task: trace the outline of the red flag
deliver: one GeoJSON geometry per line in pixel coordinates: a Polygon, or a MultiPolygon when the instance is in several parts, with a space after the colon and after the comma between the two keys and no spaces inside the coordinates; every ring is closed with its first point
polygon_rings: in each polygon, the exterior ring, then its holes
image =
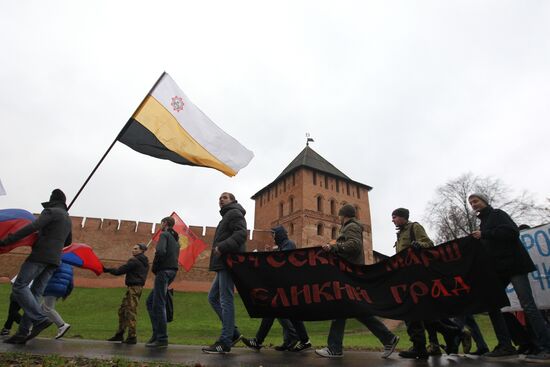
{"type": "Polygon", "coordinates": [[[98,277],[103,271],[103,266],[101,262],[90,246],[85,244],[79,243],[72,243],[71,245],[64,248],[62,255],[62,261],[71,265],[79,267],[93,271],[98,277]]]}
{"type": "MultiPolygon", "coordinates": [[[[186,272],[190,271],[197,258],[208,246],[205,242],[200,239],[194,234],[177,214],[174,211],[170,216],[175,220],[175,224],[173,228],[179,235],[180,253],[178,259],[179,264],[184,268],[186,272]]],[[[153,235],[152,241],[158,242],[160,235],[160,229],[153,235]]]]}

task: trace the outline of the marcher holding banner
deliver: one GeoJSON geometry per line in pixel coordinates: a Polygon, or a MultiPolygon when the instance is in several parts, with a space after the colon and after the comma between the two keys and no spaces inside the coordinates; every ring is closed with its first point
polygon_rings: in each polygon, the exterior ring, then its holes
{"type": "Polygon", "coordinates": [[[209,271],[215,271],[216,275],[208,295],[208,301],[222,322],[222,328],[219,340],[210,346],[202,348],[203,353],[222,354],[230,352],[232,346],[241,340],[242,336],[235,324],[234,295],[234,282],[231,275],[228,271],[224,261],[222,255],[246,251],[246,245],[247,233],[245,216],[246,211],[237,201],[232,193],[225,192],[220,195],[219,201],[221,220],[216,229],[213,241],[209,267],[209,271]]]}
{"type": "MultiPolygon", "coordinates": [[[[338,213],[342,225],[339,235],[334,244],[327,244],[323,245],[323,250],[334,253],[354,264],[359,264],[363,265],[365,263],[363,241],[363,226],[355,219],[356,215],[356,210],[352,205],[347,204],[342,206],[338,213]]],[[[394,351],[399,339],[399,337],[388,330],[384,324],[372,315],[357,317],[357,320],[366,326],[381,342],[384,346],[384,350],[382,358],[388,358],[394,351]]],[[[341,358],[343,355],[343,342],[346,319],[337,319],[332,320],[327,342],[328,346],[314,351],[318,355],[327,358],[341,358]]]]}
{"type": "MultiPolygon", "coordinates": [[[[457,353],[460,330],[446,325],[439,321],[429,321],[406,321],[407,328],[407,332],[413,345],[409,350],[398,353],[402,358],[419,359],[427,359],[429,355],[426,346],[426,337],[425,332],[427,328],[435,336],[437,331],[443,334],[446,344],[446,354],[457,353]]],[[[399,230],[397,234],[397,239],[395,246],[398,253],[410,247],[417,249],[434,247],[433,241],[428,236],[424,228],[418,222],[409,222],[409,210],[405,208],[397,208],[392,213],[392,221],[399,230]]]]}
{"type": "MultiPolygon", "coordinates": [[[[550,360],[550,334],[540,313],[536,306],[532,293],[527,274],[535,269],[534,263],[520,241],[518,227],[506,212],[496,209],[489,205],[489,200],[484,194],[474,193],[467,198],[473,210],[477,212],[480,223],[480,230],[472,232],[472,236],[477,239],[481,239],[483,245],[492,258],[496,270],[504,288],[511,282],[516,292],[521,305],[535,332],[537,345],[542,351],[538,354],[526,356],[526,361],[539,361],[550,360]]],[[[484,357],[510,357],[516,355],[516,350],[512,345],[510,335],[499,308],[488,312],[499,344],[492,352],[486,353],[484,357]]]]}

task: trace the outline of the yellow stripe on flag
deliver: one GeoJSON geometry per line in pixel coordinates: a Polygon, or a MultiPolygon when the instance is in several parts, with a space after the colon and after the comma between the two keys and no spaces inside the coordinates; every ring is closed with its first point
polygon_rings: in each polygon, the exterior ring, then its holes
{"type": "Polygon", "coordinates": [[[132,117],[153,133],[160,142],[169,149],[186,159],[200,166],[211,167],[216,169],[230,176],[234,176],[237,172],[219,160],[198,143],[179,123],[168,110],[152,96],[147,96],[144,101],[132,117]]]}

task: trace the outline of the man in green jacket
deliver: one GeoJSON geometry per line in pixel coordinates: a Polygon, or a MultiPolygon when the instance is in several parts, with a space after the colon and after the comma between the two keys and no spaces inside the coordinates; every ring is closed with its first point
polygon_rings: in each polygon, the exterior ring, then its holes
{"type": "MultiPolygon", "coordinates": [[[[447,354],[456,353],[458,346],[458,338],[461,333],[459,329],[446,325],[439,321],[406,321],[407,332],[413,345],[409,350],[400,352],[399,355],[403,358],[418,359],[423,360],[428,359],[428,352],[426,348],[426,341],[425,330],[427,329],[436,337],[436,331],[442,333],[447,343],[447,354]]],[[[409,210],[405,208],[397,208],[392,213],[392,221],[398,230],[397,235],[397,240],[395,244],[397,254],[398,253],[411,247],[416,249],[433,247],[434,243],[428,236],[423,226],[416,222],[409,222],[409,210]]]]}
{"type": "MultiPolygon", "coordinates": [[[[340,209],[338,214],[342,225],[339,235],[334,244],[323,244],[323,250],[334,253],[348,261],[355,264],[365,264],[363,241],[363,225],[356,220],[356,210],[352,205],[346,204],[340,209]]],[[[388,358],[393,352],[399,340],[398,336],[389,331],[383,323],[372,315],[358,317],[357,320],[367,327],[381,342],[384,346],[384,351],[381,358],[388,358]]],[[[343,355],[343,342],[346,319],[337,319],[332,321],[327,341],[328,346],[314,351],[317,355],[327,358],[341,358],[343,355]]]]}

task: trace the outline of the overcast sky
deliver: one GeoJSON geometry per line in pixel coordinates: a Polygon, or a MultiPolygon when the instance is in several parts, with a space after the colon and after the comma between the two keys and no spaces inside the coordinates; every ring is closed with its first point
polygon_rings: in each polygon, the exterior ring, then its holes
{"type": "Polygon", "coordinates": [[[392,255],[395,232],[390,215],[394,207],[409,207],[412,220],[421,220],[436,187],[466,172],[499,178],[514,189],[531,191],[540,202],[549,196],[550,78],[550,1],[218,1],[0,1],[0,158],[0,179],[8,194],[0,197],[0,208],[23,208],[37,213],[53,188],[61,187],[71,199],[161,73],[166,69],[191,100],[216,123],[255,154],[253,161],[232,179],[215,170],[183,166],[139,154],[118,142],[71,209],[71,215],[155,222],[175,210],[188,224],[215,226],[219,220],[217,198],[221,191],[232,191],[247,210],[249,227],[253,227],[254,204],[250,197],[276,177],[304,147],[306,131],[316,140],[311,147],[352,179],[374,187],[370,193],[374,249],[392,255]]]}

